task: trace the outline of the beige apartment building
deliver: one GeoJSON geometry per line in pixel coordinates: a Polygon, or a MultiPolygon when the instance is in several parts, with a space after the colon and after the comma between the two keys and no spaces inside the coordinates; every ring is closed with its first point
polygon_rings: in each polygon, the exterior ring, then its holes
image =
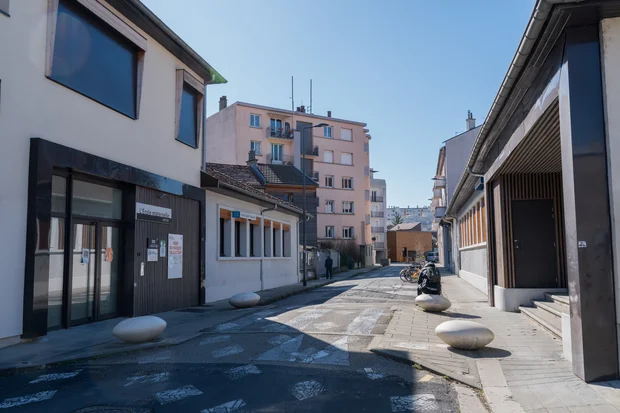
{"type": "MultiPolygon", "coordinates": [[[[272,164],[293,164],[302,170],[302,159],[305,159],[305,172],[320,184],[317,190],[318,204],[316,224],[308,226],[308,232],[316,233],[315,242],[329,240],[352,239],[365,248],[365,257],[372,257],[370,218],[370,188],[369,143],[371,138],[365,123],[333,118],[330,111],[324,116],[307,113],[303,106],[294,111],[240,102],[228,106],[225,97],[220,98],[220,110],[207,119],[207,162],[245,165],[250,151],[254,151],[259,163],[272,164]],[[305,137],[302,149],[301,136],[303,132],[305,137]],[[320,124],[326,124],[320,127],[311,127],[320,124]]],[[[366,259],[366,264],[370,265],[370,259],[366,259]]]]}

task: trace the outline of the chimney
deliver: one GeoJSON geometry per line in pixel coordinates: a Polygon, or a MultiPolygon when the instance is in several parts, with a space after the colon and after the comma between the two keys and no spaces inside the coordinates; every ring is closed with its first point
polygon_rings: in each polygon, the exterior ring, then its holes
{"type": "Polygon", "coordinates": [[[257,165],[257,161],[255,152],[254,150],[250,150],[249,152],[248,161],[246,161],[246,163],[248,166],[257,165]]]}
{"type": "Polygon", "coordinates": [[[331,111],[327,111],[327,117],[331,118],[332,116],[332,115],[331,111]]]}
{"type": "Polygon", "coordinates": [[[476,120],[473,116],[471,112],[471,111],[468,110],[467,118],[466,121],[466,125],[467,131],[468,131],[476,127],[476,120]]]}
{"type": "Polygon", "coordinates": [[[301,105],[298,109],[299,112],[305,113],[306,111],[306,109],[304,105],[301,105]]]}
{"type": "Polygon", "coordinates": [[[226,108],[227,106],[227,98],[224,94],[224,96],[221,96],[219,102],[219,109],[220,111],[226,108]]]}

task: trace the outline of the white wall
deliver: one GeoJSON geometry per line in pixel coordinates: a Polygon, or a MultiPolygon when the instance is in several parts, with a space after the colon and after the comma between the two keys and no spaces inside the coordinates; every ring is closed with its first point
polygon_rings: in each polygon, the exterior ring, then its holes
{"type": "Polygon", "coordinates": [[[175,70],[187,68],[154,40],[134,26],[147,40],[140,114],[140,119],[133,120],[50,80],[45,77],[47,6],[47,0],[11,1],[11,18],[0,14],[0,74],[1,84],[0,129],[0,177],[0,226],[2,234],[0,238],[0,281],[0,339],[21,334],[24,269],[24,255],[26,236],[27,187],[29,156],[29,138],[38,137],[172,178],[196,186],[200,183],[201,148],[193,149],[175,140],[175,70]]]}
{"type": "Polygon", "coordinates": [[[262,259],[258,257],[219,257],[219,207],[241,211],[259,216],[264,207],[213,192],[206,191],[206,302],[210,302],[229,298],[236,293],[261,290],[261,260],[263,264],[263,289],[273,288],[298,282],[296,246],[298,242],[297,227],[298,216],[277,211],[269,211],[264,213],[264,217],[289,224],[291,233],[291,257],[270,257],[262,259]]]}
{"type": "MultiPolygon", "coordinates": [[[[604,97],[607,135],[608,174],[611,203],[610,207],[611,213],[613,252],[615,266],[614,270],[616,309],[616,320],[620,320],[620,277],[618,273],[620,260],[620,118],[618,114],[620,110],[620,54],[620,18],[602,20],[601,25],[602,57],[602,63],[604,90],[604,97]]],[[[620,335],[620,324],[617,329],[620,335]]]]}
{"type": "MultiPolygon", "coordinates": [[[[216,163],[233,164],[237,164],[237,152],[235,149],[237,145],[236,126],[237,106],[233,105],[215,113],[208,118],[206,124],[206,134],[207,138],[206,151],[207,153],[206,158],[207,162],[216,163]]],[[[263,154],[268,149],[265,147],[261,147],[263,154]]],[[[249,142],[246,149],[249,153],[249,142]]],[[[247,158],[247,151],[246,158],[242,159],[244,163],[247,158]]]]}

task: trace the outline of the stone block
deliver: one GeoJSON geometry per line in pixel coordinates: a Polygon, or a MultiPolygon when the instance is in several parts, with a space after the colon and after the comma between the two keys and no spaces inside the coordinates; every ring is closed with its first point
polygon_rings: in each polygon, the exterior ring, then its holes
{"type": "Polygon", "coordinates": [[[454,348],[466,350],[474,350],[482,348],[489,344],[494,338],[494,334],[488,327],[476,322],[464,320],[452,320],[443,323],[436,327],[435,332],[438,337],[445,343],[454,348]]]}
{"type": "Polygon", "coordinates": [[[422,294],[417,296],[415,300],[416,305],[417,305],[424,310],[430,312],[438,312],[443,311],[451,307],[451,302],[446,298],[440,295],[422,294]]]}
{"type": "Polygon", "coordinates": [[[161,318],[154,316],[142,316],[124,320],[117,324],[112,331],[113,335],[120,340],[129,343],[141,343],[153,340],[163,332],[167,325],[167,323],[161,318]]]}
{"type": "Polygon", "coordinates": [[[247,308],[255,306],[259,301],[261,297],[257,294],[252,292],[247,292],[245,293],[240,293],[235,295],[229,299],[229,303],[234,307],[239,308],[247,308]]]}

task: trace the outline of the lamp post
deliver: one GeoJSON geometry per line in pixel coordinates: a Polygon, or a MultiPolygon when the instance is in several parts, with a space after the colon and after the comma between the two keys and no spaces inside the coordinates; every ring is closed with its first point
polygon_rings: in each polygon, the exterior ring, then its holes
{"type": "Polygon", "coordinates": [[[304,127],[302,128],[301,137],[301,151],[302,169],[303,179],[302,183],[303,211],[302,236],[303,250],[302,254],[303,260],[303,287],[307,286],[306,266],[307,264],[306,239],[306,223],[307,219],[306,214],[306,183],[305,160],[305,130],[310,129],[327,126],[329,126],[325,123],[318,123],[320,124],[304,127]]]}

